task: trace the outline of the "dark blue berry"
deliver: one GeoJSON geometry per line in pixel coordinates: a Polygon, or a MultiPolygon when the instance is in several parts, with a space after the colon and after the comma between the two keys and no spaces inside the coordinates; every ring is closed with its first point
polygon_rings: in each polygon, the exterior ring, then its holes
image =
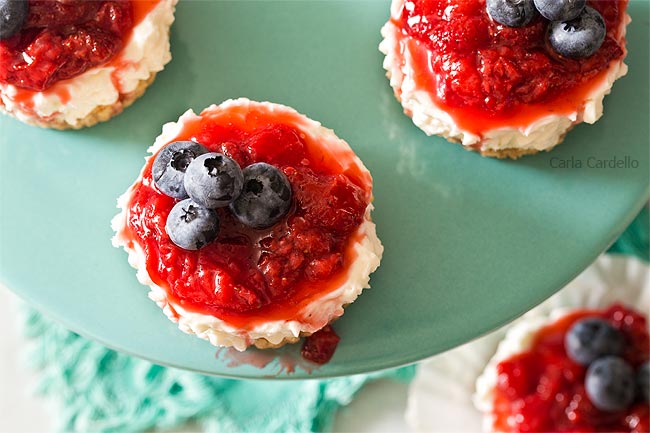
{"type": "Polygon", "coordinates": [[[563,56],[571,58],[583,58],[591,56],[598,51],[604,40],[606,35],[606,24],[599,12],[592,8],[587,6],[577,18],[569,21],[554,21],[549,24],[548,31],[549,42],[552,48],[558,53],[563,56]]]}
{"type": "Polygon", "coordinates": [[[244,179],[244,185],[241,195],[229,206],[232,212],[240,222],[250,227],[258,229],[270,227],[276,223],[287,214],[291,206],[292,193],[289,181],[284,173],[277,168],[266,163],[255,163],[243,169],[244,179]]]}
{"type": "Polygon", "coordinates": [[[220,224],[219,218],[215,210],[205,208],[199,205],[190,199],[186,199],[177,203],[172,209],[169,214],[166,222],[165,229],[173,243],[182,248],[188,250],[197,250],[210,243],[216,239],[219,232],[220,224]]]}
{"type": "Polygon", "coordinates": [[[179,141],[170,143],[159,151],[154,160],[152,167],[152,177],[157,188],[164,194],[177,199],[183,199],[188,197],[184,185],[184,178],[186,170],[193,159],[200,155],[207,153],[208,149],[201,145],[190,141],[179,141]]]}
{"type": "Polygon", "coordinates": [[[621,358],[612,356],[600,358],[592,363],[589,367],[586,374],[585,385],[586,392],[588,397],[595,407],[603,411],[614,412],[623,410],[630,406],[634,399],[635,389],[635,385],[634,372],[631,366],[621,358]]]}
{"type": "Polygon", "coordinates": [[[493,20],[501,24],[511,27],[521,27],[530,23],[537,14],[533,0],[487,0],[486,5],[488,13],[493,20]]]}
{"type": "Polygon", "coordinates": [[[190,163],[185,174],[184,185],[189,196],[200,205],[212,209],[227,206],[239,196],[243,183],[243,176],[242,171],[237,162],[219,153],[207,153],[200,156],[190,163]]]}
{"type": "Polygon", "coordinates": [[[0,0],[0,40],[9,38],[21,30],[27,18],[29,9],[28,0],[0,0]]]}
{"type": "Polygon", "coordinates": [[[623,335],[606,321],[599,318],[585,318],[575,323],[566,334],[565,339],[565,349],[568,356],[577,363],[582,365],[586,365],[603,356],[610,355],[620,355],[623,351],[625,342],[623,335]]]}
{"type": "Polygon", "coordinates": [[[650,392],[650,362],[646,362],[638,368],[636,376],[637,392],[638,398],[639,400],[647,403],[650,402],[649,394],[650,392]]]}
{"type": "Polygon", "coordinates": [[[536,7],[540,14],[550,21],[567,21],[575,19],[582,12],[586,5],[586,0],[534,0],[535,7],[536,7]]]}

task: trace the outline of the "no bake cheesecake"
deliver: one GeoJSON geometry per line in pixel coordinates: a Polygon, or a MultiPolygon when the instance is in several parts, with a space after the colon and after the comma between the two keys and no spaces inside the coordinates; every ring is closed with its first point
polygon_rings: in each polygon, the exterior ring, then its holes
{"type": "Polygon", "coordinates": [[[121,212],[113,219],[114,245],[125,249],[141,283],[150,287],[150,296],[183,331],[194,334],[218,346],[232,346],[241,351],[252,345],[267,348],[295,342],[324,328],[343,313],[343,307],[354,301],[364,288],[369,287],[370,274],[378,267],[383,250],[372,221],[372,179],[369,172],[347,143],[316,122],[290,108],[277,104],[238,99],[211,106],[196,115],[191,109],[174,122],[165,125],[161,134],[149,150],[151,154],[136,181],[117,201],[121,212]]]}
{"type": "Polygon", "coordinates": [[[385,54],[384,65],[391,85],[406,114],[428,135],[439,135],[485,156],[514,158],[551,149],[563,140],[568,131],[579,122],[594,123],[603,115],[603,98],[610,93],[613,83],[626,74],[626,25],[631,21],[626,12],[628,0],[568,1],[523,0],[515,2],[500,0],[392,0],[389,20],[382,29],[383,40],[379,49],[385,54]],[[553,5],[579,4],[574,10],[563,10],[553,5]]]}
{"type": "Polygon", "coordinates": [[[24,122],[43,127],[61,129],[77,129],[110,119],[141,96],[157,75],[170,60],[169,30],[174,18],[175,0],[8,0],[2,2],[3,29],[0,33],[0,110],[24,122]]]}

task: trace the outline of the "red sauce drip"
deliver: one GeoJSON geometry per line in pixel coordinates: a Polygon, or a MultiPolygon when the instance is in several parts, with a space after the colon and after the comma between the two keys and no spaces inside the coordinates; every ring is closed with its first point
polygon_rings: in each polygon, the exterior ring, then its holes
{"type": "Polygon", "coordinates": [[[301,351],[301,355],[307,360],[319,364],[324,364],[330,361],[341,338],[336,333],[332,327],[328,325],[305,339],[301,351]]]}
{"type": "Polygon", "coordinates": [[[198,251],[186,251],[173,244],[164,230],[167,215],[177,201],[158,192],[153,185],[151,174],[152,157],[146,164],[142,183],[136,187],[129,208],[128,228],[147,256],[147,271],[157,285],[166,288],[168,297],[188,310],[216,316],[235,326],[246,328],[261,322],[299,317],[299,311],[315,297],[340,286],[347,277],[346,271],[355,256],[352,246],[355,241],[354,232],[362,221],[371,196],[369,176],[356,165],[343,169],[340,162],[322,151],[323,144],[315,142],[291,124],[295,122],[292,116],[268,115],[252,112],[242,117],[235,109],[217,114],[203,113],[201,119],[187,124],[176,140],[192,140],[231,157],[244,167],[254,162],[267,162],[281,168],[290,180],[294,196],[294,205],[288,216],[270,229],[256,230],[245,227],[233,218],[227,208],[218,210],[221,221],[221,230],[217,241],[198,251]]]}
{"type": "MultiPolygon", "coordinates": [[[[73,0],[29,0],[29,15],[22,30],[7,40],[0,41],[0,83],[11,84],[19,88],[39,92],[50,88],[59,81],[75,77],[94,67],[109,62],[119,53],[130,36],[132,28],[159,2],[149,0],[141,1],[121,0],[99,1],[73,0]]],[[[16,100],[28,100],[33,95],[29,92],[16,100]]]]}
{"type": "Polygon", "coordinates": [[[624,16],[628,0],[592,0],[587,3],[603,15],[607,26],[607,37],[598,52],[588,58],[575,60],[560,56],[547,44],[545,34],[549,23],[540,16],[529,25],[519,28],[512,28],[496,24],[487,14],[484,0],[406,0],[399,20],[392,20],[404,34],[413,38],[409,46],[416,65],[415,81],[419,89],[429,89],[434,101],[453,116],[455,122],[465,129],[479,134],[486,129],[513,124],[527,124],[541,115],[553,113],[568,114],[582,107],[595,82],[604,76],[611,62],[625,56],[624,44],[618,32],[624,16]]]}
{"type": "Polygon", "coordinates": [[[499,376],[494,401],[494,431],[513,432],[648,432],[650,424],[647,404],[639,403],[622,412],[604,412],[593,406],[585,392],[584,383],[586,368],[573,362],[565,353],[564,338],[567,331],[578,320],[587,317],[599,317],[607,320],[625,335],[628,343],[623,358],[636,368],[648,359],[650,351],[650,338],[645,317],[636,312],[620,305],[615,305],[604,311],[582,311],[573,313],[541,329],[537,334],[529,350],[496,365],[499,376]]]}

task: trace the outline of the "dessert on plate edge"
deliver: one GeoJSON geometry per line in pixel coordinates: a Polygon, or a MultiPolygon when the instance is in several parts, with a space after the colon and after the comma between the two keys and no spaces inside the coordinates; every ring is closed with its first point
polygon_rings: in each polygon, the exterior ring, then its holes
{"type": "Polygon", "coordinates": [[[139,98],[171,59],[169,39],[169,31],[174,19],[176,0],[101,0],[89,2],[80,0],[17,0],[3,2],[3,16],[9,16],[9,24],[0,29],[0,110],[26,123],[46,128],[65,129],[79,129],[110,119],[139,98]]]}
{"type": "Polygon", "coordinates": [[[550,150],[562,141],[570,129],[581,122],[594,123],[603,115],[603,98],[610,93],[614,81],[627,74],[625,29],[630,20],[626,11],[628,0],[578,1],[560,1],[524,0],[517,2],[498,0],[476,0],[439,2],[428,0],[393,0],[389,20],[382,29],[383,40],[378,48],[385,54],[384,66],[396,97],[416,125],[428,135],[439,135],[485,156],[516,159],[521,156],[550,150]],[[576,5],[573,10],[553,11],[554,5],[576,5]]]}

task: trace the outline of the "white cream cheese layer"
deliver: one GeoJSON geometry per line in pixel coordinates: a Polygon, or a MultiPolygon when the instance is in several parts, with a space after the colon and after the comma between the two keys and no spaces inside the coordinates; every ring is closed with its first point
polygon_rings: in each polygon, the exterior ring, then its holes
{"type": "Polygon", "coordinates": [[[161,71],[171,59],[169,39],[169,29],[174,20],[174,11],[177,0],[162,0],[133,28],[131,36],[117,58],[105,65],[93,68],[76,77],[58,82],[51,88],[43,92],[26,91],[9,84],[0,84],[0,96],[5,109],[19,119],[28,123],[33,120],[60,121],[75,126],[98,107],[112,105],[119,101],[120,96],[134,91],[142,80],[146,80],[154,73],[161,71]],[[33,93],[32,97],[25,99],[27,93],[33,93]]]}
{"type": "MultiPolygon", "coordinates": [[[[376,234],[375,224],[371,220],[372,205],[368,205],[363,222],[352,236],[356,241],[352,248],[356,256],[347,272],[347,279],[338,287],[313,300],[302,309],[297,316],[283,320],[274,320],[257,324],[249,329],[237,328],[214,316],[188,311],[168,298],[165,288],[155,285],[146,270],[146,256],[137,242],[127,232],[128,205],[135,187],[142,181],[142,172],[136,181],[118,200],[118,207],[122,210],[112,221],[112,228],[116,233],[113,239],[114,247],[122,247],[128,252],[130,265],[137,270],[137,278],[141,283],[150,287],[149,297],[157,303],[171,320],[178,323],[179,328],[186,333],[195,334],[216,346],[232,346],[242,351],[259,339],[265,339],[272,344],[279,344],[284,340],[297,338],[303,333],[312,334],[343,314],[343,307],[356,299],[364,288],[369,288],[370,274],[378,268],[383,251],[383,247],[376,234]]],[[[304,116],[300,116],[299,130],[324,146],[328,152],[338,157],[338,162],[345,167],[356,165],[371,179],[367,170],[345,141],[340,139],[330,130],[304,116]]],[[[293,109],[269,102],[257,103],[244,99],[226,101],[219,106],[211,106],[203,112],[251,106],[269,113],[284,113],[297,114],[293,109]]],[[[163,146],[176,138],[186,122],[194,120],[198,116],[189,109],[177,122],[164,125],[163,132],[148,151],[153,155],[163,146]]]]}
{"type": "MultiPolygon", "coordinates": [[[[480,143],[480,151],[499,151],[507,149],[536,150],[549,150],[559,143],[571,127],[582,122],[593,124],[603,115],[603,99],[609,93],[614,82],[627,73],[627,67],[622,60],[612,63],[607,72],[585,100],[582,108],[571,113],[563,115],[553,114],[543,116],[526,125],[515,125],[490,129],[479,135],[464,129],[455,122],[451,115],[438,106],[431,96],[431,89],[419,88],[413,77],[417,75],[414,71],[415,63],[412,48],[417,46],[410,37],[406,36],[392,21],[388,21],[380,31],[384,39],[378,47],[385,55],[383,65],[392,86],[405,111],[412,119],[414,123],[428,135],[439,135],[467,146],[476,146],[480,143]]],[[[391,18],[397,20],[401,15],[405,0],[393,0],[391,7],[391,18]]],[[[630,20],[627,15],[618,32],[619,40],[624,40],[626,27],[630,20]]]]}

